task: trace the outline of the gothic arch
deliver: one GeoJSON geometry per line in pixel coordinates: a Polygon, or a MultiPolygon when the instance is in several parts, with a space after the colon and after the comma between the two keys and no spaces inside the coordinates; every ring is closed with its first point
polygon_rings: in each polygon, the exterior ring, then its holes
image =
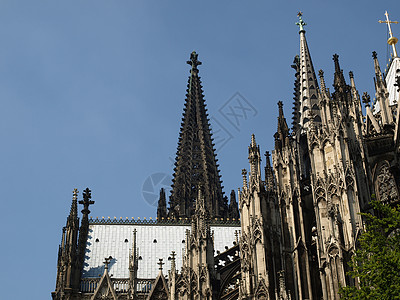
{"type": "Polygon", "coordinates": [[[321,201],[326,200],[326,193],[324,188],[320,186],[318,186],[315,192],[315,198],[317,203],[321,201]]]}
{"type": "Polygon", "coordinates": [[[331,200],[333,196],[333,195],[337,195],[338,197],[338,189],[336,185],[332,183],[332,184],[329,185],[328,190],[328,194],[330,198],[331,200]]]}
{"type": "Polygon", "coordinates": [[[229,300],[238,299],[239,295],[239,284],[241,276],[240,268],[240,264],[239,262],[236,266],[231,269],[221,284],[220,294],[218,298],[219,299],[225,299],[229,300]]]}

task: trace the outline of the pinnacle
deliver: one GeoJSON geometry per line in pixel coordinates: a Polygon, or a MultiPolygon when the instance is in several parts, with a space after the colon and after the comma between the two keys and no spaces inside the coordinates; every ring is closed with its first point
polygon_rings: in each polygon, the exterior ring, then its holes
{"type": "Polygon", "coordinates": [[[343,72],[340,68],[339,59],[339,55],[334,53],[333,58],[334,63],[335,67],[334,82],[334,87],[337,88],[340,86],[345,87],[346,85],[345,78],[344,80],[343,72]]]}
{"type": "Polygon", "coordinates": [[[334,54],[333,56],[333,60],[335,65],[335,73],[340,73],[341,71],[339,63],[339,56],[338,54],[334,54]]]}
{"type": "Polygon", "coordinates": [[[282,101],[278,101],[277,105],[278,103],[279,113],[279,118],[283,118],[284,117],[283,108],[283,103],[282,101]]]}
{"type": "Polygon", "coordinates": [[[252,147],[256,146],[256,143],[255,136],[253,133],[251,136],[251,145],[252,147]]]}
{"type": "Polygon", "coordinates": [[[73,198],[70,211],[70,217],[75,218],[77,218],[78,215],[77,210],[77,199],[79,191],[75,188],[73,191],[73,198]]]}

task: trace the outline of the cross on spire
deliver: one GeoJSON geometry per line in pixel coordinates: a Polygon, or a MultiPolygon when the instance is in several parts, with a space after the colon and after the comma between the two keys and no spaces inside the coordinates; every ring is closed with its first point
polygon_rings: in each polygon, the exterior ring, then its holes
{"type": "Polygon", "coordinates": [[[299,18],[299,22],[295,23],[298,27],[299,25],[299,33],[304,32],[305,32],[304,27],[304,26],[308,25],[303,21],[302,16],[303,14],[300,10],[297,15],[299,18]]]}
{"type": "Polygon", "coordinates": [[[87,215],[90,213],[89,206],[95,203],[95,201],[91,200],[91,190],[88,188],[86,188],[83,192],[83,200],[79,201],[79,204],[83,204],[84,208],[82,211],[82,214],[87,215]]]}
{"type": "Polygon", "coordinates": [[[398,41],[399,40],[395,37],[393,35],[391,28],[391,23],[396,24],[400,23],[397,21],[391,21],[389,18],[388,12],[386,10],[385,12],[386,20],[384,21],[380,20],[377,22],[387,24],[390,37],[387,42],[388,44],[392,46],[393,50],[393,54],[396,58],[397,56],[397,51],[395,46],[398,41]]]}
{"type": "Polygon", "coordinates": [[[192,67],[192,71],[194,70],[198,71],[197,66],[202,64],[198,59],[198,54],[194,51],[193,51],[190,56],[190,60],[186,62],[188,63],[187,64],[191,65],[192,67]]]}

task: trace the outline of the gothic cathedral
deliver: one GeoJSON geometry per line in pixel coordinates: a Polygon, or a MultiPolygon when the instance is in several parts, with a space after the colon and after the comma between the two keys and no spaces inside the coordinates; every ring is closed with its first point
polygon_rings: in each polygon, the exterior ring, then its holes
{"type": "Polygon", "coordinates": [[[253,134],[248,148],[249,170],[242,169],[242,185],[237,194],[232,190],[229,199],[224,195],[199,74],[200,62],[196,53],[191,53],[188,63],[191,67],[176,157],[171,194],[167,197],[163,188],[160,192],[156,220],[89,218],[89,208],[94,202],[89,189],[83,191],[82,200],[78,200],[78,190],[74,190],[70,212],[64,229],[58,255],[56,287],[51,297],[55,300],[92,299],[166,299],[269,299],[273,300],[316,299],[337,300],[340,286],[357,285],[356,281],[348,276],[348,263],[355,251],[358,238],[366,226],[360,213],[371,210],[369,203],[373,197],[387,205],[399,205],[400,169],[400,61],[396,49],[397,40],[391,32],[389,16],[385,13],[390,35],[388,42],[394,52],[386,74],[382,74],[376,53],[371,54],[373,59],[375,94],[374,100],[365,92],[360,98],[352,71],[346,77],[340,67],[338,54],[333,55],[334,73],[332,93],[327,87],[322,69],[315,73],[306,38],[305,24],[299,12],[300,53],[294,59],[292,67],[295,71],[293,121],[290,129],[283,112],[283,102],[278,103],[278,120],[274,151],[265,153],[265,165],[262,172],[260,148],[253,134]],[[78,217],[78,203],[83,206],[81,222],[78,217]]]}

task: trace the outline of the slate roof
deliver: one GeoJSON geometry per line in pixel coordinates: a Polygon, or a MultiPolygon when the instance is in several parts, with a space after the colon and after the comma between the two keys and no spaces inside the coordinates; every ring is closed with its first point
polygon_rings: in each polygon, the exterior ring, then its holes
{"type": "MultiPolygon", "coordinates": [[[[129,254],[132,248],[133,229],[137,229],[137,244],[139,255],[143,259],[139,260],[138,277],[144,279],[156,278],[158,271],[158,267],[157,263],[159,258],[163,258],[165,263],[164,268],[165,272],[170,269],[170,263],[168,258],[172,251],[176,251],[176,266],[179,271],[182,265],[182,255],[185,246],[184,241],[186,237],[186,230],[191,228],[188,224],[173,225],[169,224],[142,224],[139,222],[128,222],[124,225],[122,221],[113,223],[113,221],[103,223],[92,221],[89,227],[89,233],[86,250],[83,274],[82,278],[97,277],[102,275],[104,270],[104,266],[103,262],[105,257],[114,257],[109,265],[109,274],[114,278],[129,278],[129,254]]],[[[235,231],[240,232],[240,225],[211,225],[211,229],[214,233],[214,246],[215,252],[219,251],[224,252],[226,246],[230,248],[235,240],[235,231]]]]}

